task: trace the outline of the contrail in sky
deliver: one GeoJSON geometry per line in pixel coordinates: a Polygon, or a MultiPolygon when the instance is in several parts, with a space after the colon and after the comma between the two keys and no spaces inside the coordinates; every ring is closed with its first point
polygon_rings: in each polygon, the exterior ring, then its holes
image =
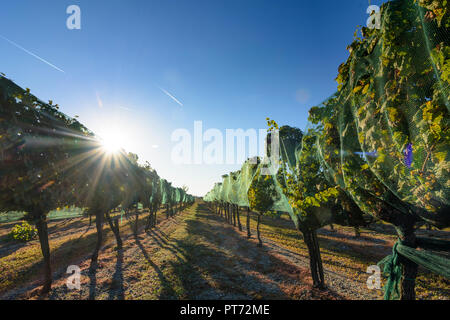
{"type": "Polygon", "coordinates": [[[24,48],[18,44],[1,35],[0,36],[0,37],[7,41],[16,47],[22,50],[32,56],[45,63],[55,69],[63,73],[65,73],[66,72],[59,68],[42,58],[24,48]]]}
{"type": "Polygon", "coordinates": [[[164,89],[160,87],[158,88],[162,91],[168,96],[172,99],[178,104],[181,106],[183,106],[183,104],[177,99],[172,95],[164,89]]]}

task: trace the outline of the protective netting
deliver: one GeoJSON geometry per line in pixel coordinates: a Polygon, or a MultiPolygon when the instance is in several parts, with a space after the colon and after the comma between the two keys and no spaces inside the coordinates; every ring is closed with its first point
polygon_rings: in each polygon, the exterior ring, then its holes
{"type": "Polygon", "coordinates": [[[59,111],[59,107],[51,102],[44,103],[31,94],[29,89],[24,90],[5,77],[0,75],[0,221],[11,221],[25,219],[36,222],[46,219],[72,218],[82,215],[83,209],[72,210],[64,209],[69,207],[88,208],[87,213],[107,212],[120,206],[125,210],[131,207],[140,208],[159,203],[162,199],[166,202],[193,202],[194,198],[180,188],[173,188],[165,179],[161,184],[161,179],[149,165],[143,166],[137,163],[138,156],[120,151],[115,156],[108,155],[95,135],[75,119],[71,118],[59,111]]]}
{"type": "MultiPolygon", "coordinates": [[[[450,279],[450,263],[447,258],[425,250],[417,250],[405,245],[404,246],[400,240],[393,246],[392,254],[381,260],[378,264],[380,266],[384,266],[383,273],[389,278],[384,288],[385,293],[384,298],[387,299],[398,299],[400,295],[399,285],[401,281],[402,273],[402,268],[399,262],[399,256],[401,255],[435,273],[450,279]]],[[[418,247],[441,251],[450,252],[450,242],[448,241],[436,239],[418,238],[417,243],[418,247]]],[[[414,279],[405,279],[408,281],[414,281],[414,279]]]]}
{"type": "Polygon", "coordinates": [[[169,204],[172,200],[171,184],[166,179],[162,179],[160,180],[161,196],[161,203],[164,204],[169,204]]]}
{"type": "Polygon", "coordinates": [[[312,118],[319,128],[319,157],[331,181],[347,191],[363,211],[371,214],[376,213],[379,217],[395,224],[395,218],[380,217],[387,214],[381,209],[389,206],[400,215],[406,215],[416,220],[420,219],[440,227],[450,224],[449,190],[450,185],[449,172],[449,72],[449,53],[448,14],[444,15],[442,20],[426,18],[430,12],[413,1],[391,1],[381,7],[381,30],[363,28],[364,38],[356,40],[350,47],[350,57],[339,69],[339,92],[320,106],[311,110],[312,118]]]}
{"type": "Polygon", "coordinates": [[[222,201],[229,203],[231,203],[229,197],[232,187],[232,182],[230,179],[230,175],[227,174],[222,176],[223,180],[222,181],[222,185],[220,197],[221,197],[222,201]]]}
{"type": "MultiPolygon", "coordinates": [[[[450,226],[449,84],[450,80],[450,49],[449,44],[450,10],[443,1],[429,1],[397,0],[383,4],[380,13],[380,29],[361,28],[362,38],[357,37],[349,47],[350,57],[339,68],[338,91],[319,106],[311,108],[306,132],[287,126],[280,127],[273,121],[268,121],[269,129],[265,158],[261,161],[247,160],[239,171],[232,175],[240,194],[238,203],[262,214],[278,211],[289,213],[297,228],[306,234],[332,222],[353,226],[366,225],[370,216],[394,224],[402,244],[394,246],[394,251],[413,262],[448,277],[448,272],[439,272],[450,267],[449,260],[430,253],[416,250],[414,229],[425,223],[441,228],[450,226]],[[279,141],[279,156],[271,155],[273,139],[279,141]]],[[[390,278],[386,287],[386,298],[396,298],[394,289],[402,279],[398,275],[404,265],[399,260],[391,257],[383,262],[389,261],[390,278]]],[[[229,197],[229,190],[236,190],[225,175],[223,183],[217,186],[203,199],[210,201],[235,202],[236,196],[229,197]]],[[[436,250],[444,245],[429,240],[427,249],[436,250]]],[[[408,273],[402,277],[408,281],[408,273]]]]}
{"type": "MultiPolygon", "coordinates": [[[[73,218],[82,217],[83,215],[83,209],[77,208],[65,208],[63,209],[50,211],[47,216],[48,220],[56,220],[73,218]]],[[[5,212],[0,214],[0,223],[7,223],[19,221],[23,220],[26,216],[26,212],[5,212]]]]}

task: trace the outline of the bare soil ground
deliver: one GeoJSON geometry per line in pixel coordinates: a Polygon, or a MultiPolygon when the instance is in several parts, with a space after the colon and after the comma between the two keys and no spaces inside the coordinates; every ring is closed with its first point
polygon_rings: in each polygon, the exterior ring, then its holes
{"type": "MultiPolygon", "coordinates": [[[[264,246],[257,248],[255,215],[251,219],[252,239],[247,239],[245,228],[245,218],[242,214],[243,232],[227,223],[213,212],[203,203],[199,202],[168,220],[162,212],[158,214],[158,226],[145,234],[143,230],[146,213],[142,215],[139,236],[133,236],[131,221],[125,221],[121,226],[123,250],[117,251],[112,232],[105,226],[106,240],[97,265],[91,266],[89,257],[95,243],[95,224],[88,229],[88,220],[84,218],[54,222],[50,223],[50,241],[53,259],[54,281],[52,290],[48,296],[41,297],[38,291],[41,278],[42,260],[38,242],[34,241],[24,244],[7,241],[7,234],[13,224],[0,225],[0,299],[326,299],[379,299],[383,296],[380,290],[367,290],[366,281],[369,275],[365,273],[367,266],[374,264],[389,253],[395,240],[392,229],[382,225],[377,232],[363,229],[360,238],[354,238],[351,228],[336,227],[336,232],[324,227],[318,234],[326,276],[327,290],[319,291],[312,288],[307,251],[301,237],[287,218],[273,219],[264,217],[261,227],[264,246]],[[66,285],[68,265],[78,265],[81,270],[81,290],[69,290],[66,285]]],[[[450,299],[449,281],[421,270],[417,287],[418,299],[450,299]]],[[[442,237],[449,236],[446,232],[433,232],[434,236],[442,237]]]]}

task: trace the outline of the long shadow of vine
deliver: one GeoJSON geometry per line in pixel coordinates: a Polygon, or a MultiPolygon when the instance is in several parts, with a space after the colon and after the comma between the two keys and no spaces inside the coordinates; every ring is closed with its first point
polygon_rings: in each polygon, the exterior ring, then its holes
{"type": "Polygon", "coordinates": [[[224,253],[220,245],[218,250],[198,241],[204,238],[206,243],[214,243],[213,238],[219,233],[224,231],[218,226],[214,227],[210,224],[199,220],[203,218],[208,219],[214,219],[213,215],[206,207],[198,205],[195,219],[185,219],[187,236],[185,238],[174,240],[176,247],[185,252],[185,262],[181,264],[176,262],[172,262],[172,266],[181,282],[184,294],[186,299],[198,299],[198,297],[210,299],[219,299],[224,296],[229,296],[247,299],[255,298],[255,294],[259,294],[259,291],[264,291],[267,299],[290,299],[277,285],[266,283],[254,275],[255,265],[251,263],[239,264],[224,253]],[[248,287],[247,284],[251,284],[251,288],[248,287]],[[226,264],[229,268],[224,268],[226,264]]]}
{"type": "Polygon", "coordinates": [[[170,239],[166,236],[163,237],[153,230],[149,230],[147,233],[158,246],[163,249],[167,250],[171,252],[178,258],[179,258],[178,254],[184,256],[186,253],[183,249],[178,247],[174,245],[167,240],[170,239]]]}
{"type": "Polygon", "coordinates": [[[160,295],[160,299],[176,299],[178,298],[176,293],[172,286],[171,282],[167,279],[162,271],[150,258],[147,252],[138,237],[135,237],[135,241],[144,256],[146,260],[156,272],[160,281],[162,288],[160,295]]]}
{"type": "MultiPolygon", "coordinates": [[[[256,249],[260,254],[255,257],[261,257],[265,255],[270,256],[270,264],[265,265],[261,264],[257,261],[250,260],[245,256],[245,247],[249,244],[246,239],[241,236],[234,228],[228,228],[228,235],[223,239],[218,240],[216,235],[223,231],[223,220],[218,215],[213,213],[210,209],[205,206],[199,205],[197,213],[198,218],[203,218],[203,221],[215,221],[220,223],[215,225],[210,223],[206,224],[198,220],[191,221],[190,224],[193,229],[201,230],[206,228],[208,232],[201,232],[206,241],[216,243],[220,250],[230,250],[230,240],[234,240],[237,242],[236,253],[242,259],[248,260],[242,267],[244,273],[257,271],[269,278],[275,282],[278,282],[277,270],[277,266],[286,265],[286,268],[290,269],[285,262],[272,254],[265,247],[256,249]],[[243,252],[238,252],[243,249],[243,252]]],[[[287,295],[279,288],[270,290],[270,295],[263,298],[272,299],[291,299],[293,298],[287,295]]],[[[335,297],[339,299],[343,298],[340,294],[328,287],[328,292],[335,297]]],[[[250,283],[262,282],[258,279],[251,279],[250,283]]],[[[212,255],[217,255],[217,251],[209,253],[212,255]]],[[[298,279],[302,282],[302,279],[298,279]]]]}
{"type": "Polygon", "coordinates": [[[89,300],[95,300],[96,290],[97,283],[96,272],[98,268],[98,263],[96,262],[92,262],[94,263],[91,263],[88,273],[89,279],[90,279],[89,288],[89,300]]]}
{"type": "Polygon", "coordinates": [[[124,280],[123,273],[123,250],[118,250],[117,253],[117,258],[115,272],[113,276],[113,278],[110,290],[108,299],[113,301],[116,297],[119,300],[124,300],[124,288],[123,284],[124,280]]]}

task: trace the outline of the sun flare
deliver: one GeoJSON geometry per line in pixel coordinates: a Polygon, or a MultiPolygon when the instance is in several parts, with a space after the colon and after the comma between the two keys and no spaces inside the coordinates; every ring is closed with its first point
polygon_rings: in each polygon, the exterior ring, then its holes
{"type": "Polygon", "coordinates": [[[119,144],[114,141],[110,140],[106,140],[102,141],[102,146],[108,154],[109,153],[117,153],[121,148],[119,144]]]}
{"type": "Polygon", "coordinates": [[[117,133],[113,132],[106,132],[108,133],[103,133],[100,137],[100,139],[102,146],[106,153],[113,154],[118,153],[124,146],[124,137],[117,133]]]}

